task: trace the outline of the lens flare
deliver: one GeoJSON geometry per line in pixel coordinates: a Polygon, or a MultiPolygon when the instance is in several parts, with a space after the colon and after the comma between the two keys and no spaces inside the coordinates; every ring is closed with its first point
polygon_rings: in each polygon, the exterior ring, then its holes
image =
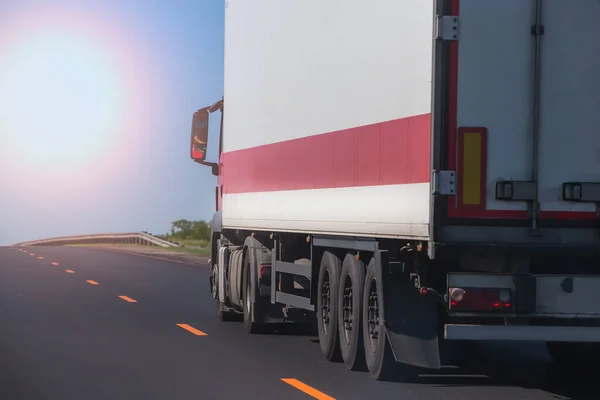
{"type": "Polygon", "coordinates": [[[13,43],[0,68],[0,128],[3,136],[8,137],[8,143],[13,155],[27,162],[40,162],[46,165],[71,165],[98,154],[114,141],[114,136],[122,120],[125,99],[121,90],[123,86],[108,58],[83,39],[63,33],[52,32],[28,37],[13,43]]]}
{"type": "Polygon", "coordinates": [[[0,25],[0,127],[1,168],[17,171],[20,176],[47,176],[60,177],[65,182],[80,176],[95,176],[94,182],[113,179],[124,167],[131,168],[132,149],[140,146],[140,141],[153,124],[152,117],[157,115],[160,87],[157,78],[158,63],[145,35],[137,34],[135,22],[125,22],[120,15],[98,7],[84,8],[53,4],[41,4],[35,7],[17,7],[0,25]]]}

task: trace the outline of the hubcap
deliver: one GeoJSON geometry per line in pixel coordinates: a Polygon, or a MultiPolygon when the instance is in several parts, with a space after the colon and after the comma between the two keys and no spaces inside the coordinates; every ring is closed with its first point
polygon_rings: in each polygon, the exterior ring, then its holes
{"type": "Polygon", "coordinates": [[[342,314],[344,326],[344,335],[347,343],[350,343],[352,333],[353,323],[353,304],[352,281],[350,275],[347,275],[344,281],[343,295],[342,314]]]}
{"type": "Polygon", "coordinates": [[[375,279],[372,279],[369,285],[368,317],[367,320],[368,320],[369,340],[372,352],[375,352],[377,347],[379,335],[379,312],[377,292],[377,284],[375,279]]]}
{"type": "Polygon", "coordinates": [[[213,265],[212,276],[213,274],[212,287],[212,294],[213,298],[217,299],[218,276],[216,264],[214,267],[213,265]]]}
{"type": "Polygon", "coordinates": [[[330,310],[331,299],[330,290],[330,285],[329,276],[328,272],[325,272],[322,287],[322,293],[321,297],[322,303],[321,310],[322,308],[322,320],[321,322],[325,335],[329,335],[330,310]]]}

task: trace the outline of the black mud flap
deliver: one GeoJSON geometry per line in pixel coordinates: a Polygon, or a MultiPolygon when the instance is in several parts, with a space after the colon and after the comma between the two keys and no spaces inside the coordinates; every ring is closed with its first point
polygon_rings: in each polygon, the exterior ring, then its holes
{"type": "Polygon", "coordinates": [[[377,273],[382,275],[377,280],[384,283],[377,288],[384,291],[378,295],[385,300],[383,305],[378,305],[383,313],[387,336],[396,361],[418,367],[433,369],[441,369],[441,364],[438,340],[439,324],[439,309],[436,299],[431,295],[421,295],[407,275],[402,273],[396,273],[392,274],[389,270],[386,251],[376,251],[377,273]]]}

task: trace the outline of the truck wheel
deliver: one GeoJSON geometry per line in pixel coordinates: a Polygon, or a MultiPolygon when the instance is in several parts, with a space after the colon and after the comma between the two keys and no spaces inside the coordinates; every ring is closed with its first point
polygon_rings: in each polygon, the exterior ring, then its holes
{"type": "Polygon", "coordinates": [[[211,293],[216,302],[217,316],[220,321],[231,321],[235,320],[236,314],[228,309],[219,301],[218,286],[218,268],[217,264],[213,264],[213,270],[211,282],[211,293]]]}
{"type": "Polygon", "coordinates": [[[242,300],[243,306],[243,318],[245,327],[248,334],[253,334],[262,332],[264,329],[264,325],[252,321],[257,318],[257,303],[252,300],[252,282],[251,278],[252,266],[250,262],[250,257],[248,253],[253,250],[248,249],[244,255],[243,270],[243,296],[242,300]]]}
{"type": "Polygon", "coordinates": [[[219,283],[218,276],[218,265],[213,263],[212,274],[210,281],[211,289],[211,294],[213,298],[218,300],[218,281],[219,283]]]}
{"type": "Polygon", "coordinates": [[[338,301],[338,316],[339,336],[341,356],[347,368],[351,370],[363,370],[365,365],[364,354],[362,320],[362,311],[364,287],[365,275],[365,266],[363,262],[356,259],[354,254],[348,253],[345,258],[342,265],[338,301]]]}
{"type": "Polygon", "coordinates": [[[341,357],[340,352],[338,330],[338,295],[340,278],[341,264],[340,259],[327,250],[323,255],[320,266],[318,282],[317,307],[317,322],[319,341],[322,352],[329,361],[339,361],[341,357]]]}
{"type": "Polygon", "coordinates": [[[376,266],[374,258],[368,264],[365,280],[363,299],[363,327],[364,347],[366,363],[371,376],[376,380],[387,381],[408,380],[415,378],[416,371],[413,367],[395,362],[395,358],[388,340],[385,326],[380,323],[379,305],[383,303],[383,299],[379,297],[377,289],[379,283],[376,278],[376,266]]]}

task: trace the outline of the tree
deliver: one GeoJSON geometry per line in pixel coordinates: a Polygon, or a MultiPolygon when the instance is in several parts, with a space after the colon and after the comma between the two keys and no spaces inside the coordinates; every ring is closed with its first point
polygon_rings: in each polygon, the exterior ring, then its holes
{"type": "Polygon", "coordinates": [[[203,240],[210,241],[210,227],[208,223],[204,221],[191,221],[183,219],[171,222],[172,227],[169,235],[168,236],[173,239],[188,240],[203,240]]]}

